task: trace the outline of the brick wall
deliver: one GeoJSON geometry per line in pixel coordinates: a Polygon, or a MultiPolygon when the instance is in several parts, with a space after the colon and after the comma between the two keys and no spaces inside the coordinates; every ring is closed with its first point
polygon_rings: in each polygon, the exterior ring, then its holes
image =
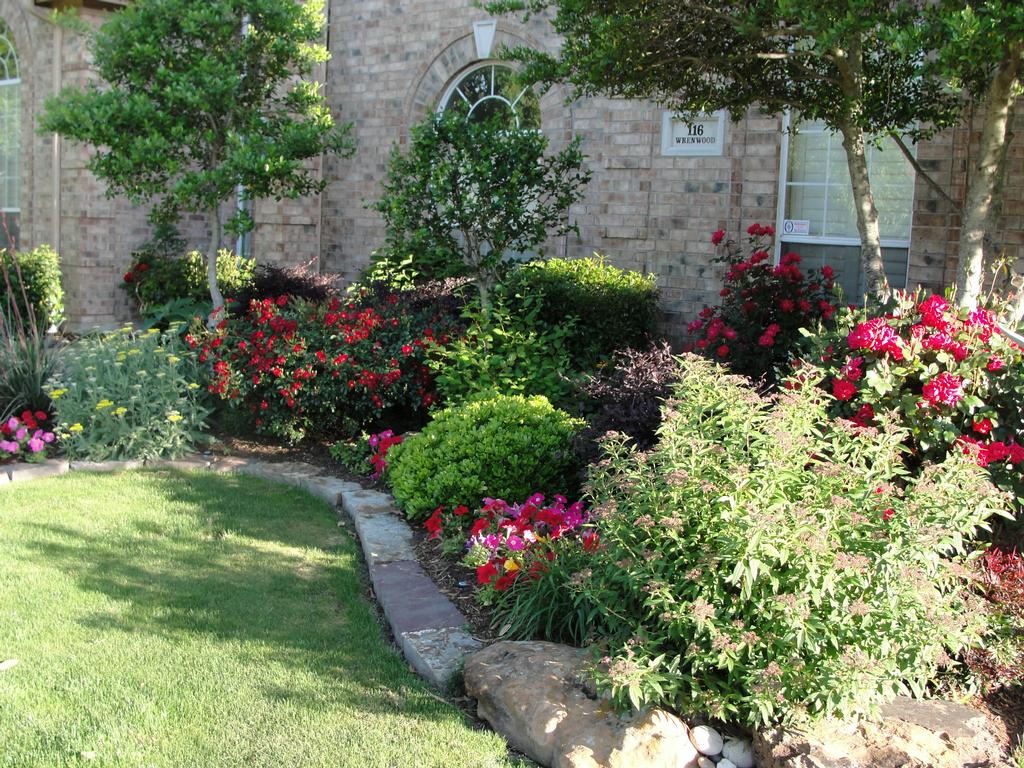
{"type": "MultiPolygon", "coordinates": [[[[721,228],[739,239],[750,222],[775,222],[781,143],[781,120],[752,111],[737,123],[727,123],[725,151],[721,157],[663,157],[660,150],[661,109],[652,104],[599,98],[568,103],[565,90],[554,88],[541,99],[542,128],[556,150],[578,134],[595,176],[583,200],[570,212],[581,233],[550,240],[544,249],[548,254],[578,257],[597,251],[616,264],[656,275],[662,292],[667,332],[678,339],[685,323],[706,304],[717,302],[722,275],[712,263],[711,231],[721,228]]],[[[255,202],[253,251],[258,261],[290,265],[304,264],[354,280],[384,240],[380,218],[364,206],[378,198],[392,146],[408,144],[409,128],[435,110],[447,86],[478,61],[471,25],[488,17],[466,0],[331,0],[326,42],[333,57],[318,75],[337,120],[354,123],[355,156],[317,159],[311,167],[329,183],[324,194],[296,200],[255,202]]],[[[128,303],[117,285],[133,250],[150,236],[145,210],[120,199],[110,199],[86,167],[87,150],[58,142],[35,132],[34,118],[56,83],[79,84],[95,78],[82,37],[68,32],[58,33],[30,0],[0,0],[0,15],[10,24],[24,64],[23,242],[27,245],[48,242],[58,246],[64,260],[69,313],[76,328],[114,324],[128,317],[128,303]]],[[[909,276],[910,284],[938,288],[954,279],[959,218],[930,187],[917,181],[909,276]]],[[[918,148],[919,160],[955,198],[963,198],[969,144],[977,147],[977,125],[944,133],[918,148]]],[[[1024,268],[1024,145],[1019,140],[1012,149],[998,244],[1024,268]]],[[[499,19],[492,56],[504,45],[526,45],[551,52],[559,45],[543,18],[521,23],[512,17],[499,19]]],[[[209,233],[201,216],[184,220],[183,231],[194,246],[204,248],[209,233]]],[[[105,15],[86,11],[86,19],[98,24],[105,15]]],[[[1024,128],[1024,114],[1017,115],[1018,133],[1024,128]]]]}

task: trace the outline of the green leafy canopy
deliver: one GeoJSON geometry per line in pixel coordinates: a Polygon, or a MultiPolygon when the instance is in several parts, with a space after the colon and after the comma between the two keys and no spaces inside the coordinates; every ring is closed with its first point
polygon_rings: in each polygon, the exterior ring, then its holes
{"type": "MultiPolygon", "coordinates": [[[[335,124],[317,83],[303,79],[329,57],[322,40],[323,0],[138,0],[103,24],[92,41],[95,64],[103,83],[67,89],[47,101],[40,128],[96,147],[88,167],[108,184],[109,195],[121,193],[137,203],[158,199],[152,213],[155,220],[173,220],[181,210],[209,212],[244,186],[249,197],[296,197],[321,191],[323,183],[311,173],[307,160],[323,153],[351,153],[350,126],[335,124]]],[[[238,233],[252,227],[245,213],[236,213],[224,228],[238,233]]]]}

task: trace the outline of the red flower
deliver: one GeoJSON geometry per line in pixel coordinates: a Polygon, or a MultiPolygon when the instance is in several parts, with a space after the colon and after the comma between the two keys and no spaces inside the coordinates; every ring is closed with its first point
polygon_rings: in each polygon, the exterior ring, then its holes
{"type": "Polygon", "coordinates": [[[895,515],[895,511],[891,508],[886,508],[882,514],[882,518],[884,521],[888,521],[892,519],[895,515]]]}
{"type": "Polygon", "coordinates": [[[283,307],[287,304],[288,298],[286,295],[282,295],[276,298],[276,303],[278,307],[283,307]]]}
{"type": "Polygon", "coordinates": [[[469,511],[468,507],[462,505],[458,505],[453,510],[453,515],[458,516],[462,516],[467,515],[469,511]]]}
{"type": "MultiPolygon", "coordinates": [[[[513,585],[519,574],[519,570],[502,575],[495,583],[494,586],[497,591],[506,591],[513,585]]],[[[478,570],[478,579],[479,577],[479,568],[478,570]]]]}
{"type": "Polygon", "coordinates": [[[855,415],[850,421],[862,427],[867,427],[871,425],[871,421],[874,419],[875,415],[873,408],[869,403],[864,403],[855,415]]]}
{"type": "Polygon", "coordinates": [[[975,421],[972,426],[973,431],[982,435],[986,435],[990,433],[993,427],[992,421],[988,418],[984,418],[979,421],[975,421]]]}
{"type": "Polygon", "coordinates": [[[863,361],[863,357],[849,358],[842,368],[841,375],[850,381],[856,381],[860,379],[863,373],[861,368],[863,361]]]}
{"type": "Polygon", "coordinates": [[[835,276],[834,270],[830,265],[826,265],[821,268],[822,275],[825,279],[829,280],[833,280],[835,276]]]}
{"type": "Polygon", "coordinates": [[[123,275],[123,281],[126,283],[132,283],[134,278],[133,272],[129,271],[123,275]]]}
{"type": "Polygon", "coordinates": [[[890,354],[897,360],[903,360],[903,350],[898,335],[884,317],[876,317],[859,324],[847,337],[847,343],[850,349],[863,349],[875,352],[883,355],[890,354]]]}
{"type": "Polygon", "coordinates": [[[856,385],[851,382],[838,378],[833,378],[832,385],[832,392],[834,397],[840,401],[848,401],[856,395],[857,391],[856,385]]]}
{"type": "Polygon", "coordinates": [[[435,539],[441,536],[442,528],[442,517],[444,506],[439,506],[429,518],[425,521],[424,526],[430,534],[428,539],[435,539]]]}
{"type": "Polygon", "coordinates": [[[932,406],[947,405],[953,407],[964,398],[963,386],[964,382],[962,378],[944,371],[926,383],[923,388],[923,396],[932,406]]]}
{"type": "Polygon", "coordinates": [[[600,546],[600,535],[596,532],[587,533],[583,538],[583,547],[586,552],[594,552],[598,550],[600,546]]]}
{"type": "Polygon", "coordinates": [[[728,356],[729,352],[729,347],[723,344],[717,348],[716,353],[719,357],[724,358],[728,356]]]}
{"type": "Polygon", "coordinates": [[[791,299],[787,299],[780,300],[780,309],[785,312],[792,312],[796,307],[795,302],[791,299]]]}
{"type": "Polygon", "coordinates": [[[477,583],[482,585],[491,583],[499,573],[494,563],[489,561],[489,562],[481,566],[477,567],[476,571],[477,577],[477,583]]]}
{"type": "Polygon", "coordinates": [[[724,240],[725,236],[724,230],[719,229],[714,232],[711,237],[711,241],[713,245],[717,246],[724,240]]]}
{"type": "Polygon", "coordinates": [[[1000,357],[993,355],[989,360],[986,367],[988,371],[993,372],[997,372],[1005,367],[1005,363],[1000,357]]]}
{"type": "Polygon", "coordinates": [[[487,518],[480,518],[475,521],[471,528],[470,535],[473,537],[477,536],[489,527],[491,521],[487,518]]]}

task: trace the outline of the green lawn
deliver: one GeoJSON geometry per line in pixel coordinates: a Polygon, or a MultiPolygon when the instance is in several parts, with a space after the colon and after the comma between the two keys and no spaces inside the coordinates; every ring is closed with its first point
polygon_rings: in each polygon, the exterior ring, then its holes
{"type": "Polygon", "coordinates": [[[300,491],[247,478],[145,471],[114,476],[77,474],[0,490],[0,661],[18,659],[18,664],[0,673],[0,766],[55,768],[62,766],[166,766],[175,768],[363,766],[509,766],[503,740],[475,727],[410,672],[390,645],[363,594],[356,545],[338,526],[329,507],[300,491]]]}

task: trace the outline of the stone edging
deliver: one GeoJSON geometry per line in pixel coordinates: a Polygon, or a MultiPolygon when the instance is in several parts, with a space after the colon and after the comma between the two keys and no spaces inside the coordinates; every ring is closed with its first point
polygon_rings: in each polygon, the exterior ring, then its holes
{"type": "Polygon", "coordinates": [[[414,552],[412,531],[388,494],[365,489],[361,485],[324,474],[319,468],[304,462],[276,463],[230,457],[217,458],[194,455],[177,460],[80,462],[52,459],[42,463],[17,463],[0,467],[0,486],[75,472],[113,472],[144,468],[162,468],[244,474],[299,487],[347,514],[353,522],[364,554],[375,596],[408,663],[433,685],[443,690],[466,657],[484,645],[469,633],[467,620],[458,609],[438,588],[420,565],[414,552]]]}

